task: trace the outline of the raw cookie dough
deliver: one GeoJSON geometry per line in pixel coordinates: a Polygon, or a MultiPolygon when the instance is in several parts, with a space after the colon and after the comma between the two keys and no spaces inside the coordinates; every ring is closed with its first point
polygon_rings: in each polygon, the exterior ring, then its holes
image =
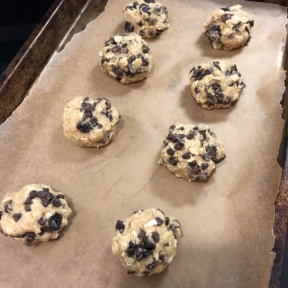
{"type": "Polygon", "coordinates": [[[249,42],[251,37],[251,29],[254,25],[253,16],[243,11],[241,5],[236,5],[229,8],[228,7],[222,8],[213,12],[209,19],[204,25],[206,29],[206,34],[210,41],[214,49],[232,50],[243,46],[249,42]]]}
{"type": "Polygon", "coordinates": [[[16,240],[20,240],[24,241],[26,245],[30,246],[40,241],[47,241],[58,238],[60,231],[68,224],[67,219],[71,213],[71,210],[68,206],[63,194],[59,192],[54,192],[49,186],[41,184],[31,184],[25,186],[18,192],[8,193],[1,202],[0,211],[0,230],[5,236],[10,236],[16,240]]]}
{"type": "Polygon", "coordinates": [[[208,64],[202,64],[192,68],[189,74],[190,81],[192,94],[198,104],[200,104],[203,108],[207,109],[220,108],[227,108],[231,106],[231,104],[237,101],[246,85],[244,84],[242,75],[238,71],[236,65],[231,63],[227,61],[215,61],[208,64]]]}
{"type": "Polygon", "coordinates": [[[155,273],[159,273],[165,269],[168,264],[172,261],[176,254],[177,240],[181,235],[180,225],[179,221],[165,215],[163,211],[159,209],[152,208],[144,210],[135,211],[132,216],[123,221],[119,220],[117,221],[116,226],[117,236],[112,239],[112,252],[119,257],[123,267],[127,270],[128,274],[133,274],[137,276],[151,275],[155,273]]]}
{"type": "Polygon", "coordinates": [[[101,64],[103,71],[116,80],[123,84],[140,81],[148,77],[152,69],[153,65],[152,54],[151,56],[150,50],[146,42],[135,32],[131,33],[119,34],[111,38],[104,43],[105,47],[101,50],[99,54],[101,57],[101,64]]]}
{"type": "Polygon", "coordinates": [[[160,34],[169,27],[168,12],[165,6],[160,3],[153,0],[142,0],[135,2],[131,3],[124,9],[123,14],[126,21],[124,25],[125,32],[136,32],[142,36],[142,38],[153,38],[160,34]]]}
{"type": "Polygon", "coordinates": [[[62,117],[63,121],[63,131],[65,136],[74,143],[83,147],[100,147],[108,144],[116,137],[116,128],[120,118],[121,117],[118,112],[111,104],[109,100],[105,98],[100,98],[94,99],[87,97],[84,98],[80,97],[76,97],[70,102],[66,106],[62,117]]]}
{"type": "Polygon", "coordinates": [[[224,148],[223,142],[211,131],[207,125],[201,124],[199,126],[178,124],[170,126],[168,135],[163,143],[163,148],[161,152],[161,158],[158,163],[166,167],[178,177],[184,178],[189,181],[202,180],[206,180],[215,168],[217,163],[219,163],[225,159],[224,148]]]}

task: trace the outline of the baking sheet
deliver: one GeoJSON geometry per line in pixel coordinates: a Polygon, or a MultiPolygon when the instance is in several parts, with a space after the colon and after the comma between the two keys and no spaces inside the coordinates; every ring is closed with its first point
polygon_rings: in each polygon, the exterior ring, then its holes
{"type": "Polygon", "coordinates": [[[283,125],[279,103],[284,89],[284,71],[280,68],[281,56],[281,39],[285,32],[286,14],[285,8],[275,5],[238,1],[256,18],[251,41],[248,46],[236,51],[214,51],[203,33],[203,24],[213,9],[233,5],[235,1],[160,1],[168,8],[171,25],[157,40],[147,40],[154,58],[155,66],[150,78],[140,83],[122,85],[110,78],[101,71],[98,53],[107,39],[117,33],[122,31],[123,19],[121,13],[128,1],[109,1],[104,12],[83,31],[74,37],[64,50],[54,56],[22,104],[0,128],[0,164],[0,191],[2,198],[6,193],[18,190],[27,183],[45,183],[66,194],[74,212],[70,225],[60,240],[29,247],[3,236],[0,243],[1,270],[0,287],[41,287],[51,287],[60,283],[62,287],[253,287],[267,287],[274,255],[270,253],[274,242],[272,233],[275,199],[278,189],[281,171],[276,161],[283,125]],[[111,239],[115,234],[114,227],[117,219],[123,219],[136,210],[151,207],[161,208],[165,213],[178,219],[181,223],[184,236],[179,241],[177,256],[166,270],[160,274],[144,278],[137,278],[126,274],[116,257],[111,253],[111,239]],[[189,183],[172,175],[168,170],[158,165],[161,146],[170,125],[175,123],[192,124],[206,123],[224,141],[227,158],[219,165],[209,181],[202,183],[189,183]],[[108,146],[101,149],[86,149],[75,146],[66,139],[62,132],[61,114],[67,102],[79,95],[91,97],[107,97],[123,116],[117,138],[108,146]],[[237,104],[231,109],[207,111],[196,105],[190,93],[188,74],[192,67],[217,59],[228,59],[236,64],[247,86],[237,104]]]}

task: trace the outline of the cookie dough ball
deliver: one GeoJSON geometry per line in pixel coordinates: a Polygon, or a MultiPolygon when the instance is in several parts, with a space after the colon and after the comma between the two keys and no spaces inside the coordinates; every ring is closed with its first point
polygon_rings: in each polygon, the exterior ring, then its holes
{"type": "Polygon", "coordinates": [[[109,100],[105,98],[100,98],[94,99],[87,97],[83,99],[82,97],[77,97],[70,102],[66,106],[62,117],[63,121],[63,131],[65,136],[74,143],[83,147],[98,147],[104,146],[111,142],[116,137],[116,128],[120,118],[121,117],[118,112],[111,104],[109,100]]]}
{"type": "Polygon", "coordinates": [[[101,60],[101,64],[103,71],[116,80],[123,84],[140,81],[148,77],[152,69],[153,65],[152,54],[151,56],[150,50],[146,42],[136,33],[128,33],[124,34],[119,34],[111,38],[105,42],[105,46],[100,52],[101,60]]]}
{"type": "Polygon", "coordinates": [[[117,221],[116,226],[117,236],[112,239],[112,251],[120,260],[123,267],[127,270],[128,274],[133,274],[137,276],[151,275],[163,271],[176,255],[177,240],[181,235],[180,225],[179,221],[165,215],[164,212],[159,209],[152,208],[150,209],[135,211],[132,216],[123,221],[119,220],[117,221]]]}
{"type": "Polygon", "coordinates": [[[243,11],[241,5],[236,5],[229,8],[228,7],[219,9],[214,11],[207,22],[203,24],[206,29],[206,34],[210,41],[214,49],[232,50],[243,46],[249,42],[251,37],[251,29],[254,25],[253,16],[243,11]]]}
{"type": "Polygon", "coordinates": [[[211,131],[207,125],[202,124],[194,126],[195,125],[185,125],[179,124],[177,125],[172,125],[169,129],[168,135],[163,143],[163,148],[161,152],[161,158],[158,163],[166,167],[178,177],[184,178],[190,182],[198,180],[206,180],[215,168],[217,163],[219,163],[225,159],[224,148],[223,142],[211,131]]]}
{"type": "Polygon", "coordinates": [[[126,20],[124,27],[126,32],[136,32],[142,36],[142,38],[153,38],[160,34],[169,27],[168,12],[165,6],[160,3],[153,0],[143,0],[131,3],[124,9],[123,13],[126,20]]]}
{"type": "Polygon", "coordinates": [[[238,71],[236,65],[231,63],[227,61],[215,61],[208,64],[202,64],[192,68],[189,74],[191,89],[192,94],[198,104],[200,104],[203,108],[207,109],[220,108],[227,108],[231,106],[231,104],[237,101],[246,85],[244,84],[242,75],[238,71]]]}
{"type": "Polygon", "coordinates": [[[68,206],[63,194],[59,192],[54,192],[49,186],[40,184],[25,185],[19,192],[8,193],[1,202],[0,209],[0,230],[5,236],[10,236],[16,240],[20,240],[24,241],[26,245],[30,246],[40,241],[48,241],[58,238],[60,232],[68,223],[67,219],[71,213],[71,210],[68,206]]]}

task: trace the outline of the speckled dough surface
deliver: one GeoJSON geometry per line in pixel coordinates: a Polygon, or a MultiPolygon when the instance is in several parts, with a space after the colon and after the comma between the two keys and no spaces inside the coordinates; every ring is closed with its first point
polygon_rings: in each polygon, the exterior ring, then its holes
{"type": "Polygon", "coordinates": [[[103,71],[116,80],[123,84],[140,81],[148,77],[151,71],[153,66],[153,62],[151,52],[150,54],[150,49],[145,41],[136,33],[132,32],[132,33],[119,34],[111,38],[104,43],[105,47],[101,50],[99,54],[101,57],[101,64],[103,71]]]}
{"type": "Polygon", "coordinates": [[[65,136],[74,143],[83,147],[100,147],[108,144],[116,137],[116,128],[120,118],[121,117],[116,109],[111,104],[109,100],[105,98],[101,98],[93,99],[88,97],[84,98],[80,97],[76,97],[66,105],[62,118],[63,120],[63,131],[65,136]]]}
{"type": "Polygon", "coordinates": [[[112,241],[112,251],[120,260],[123,267],[127,270],[128,274],[133,274],[137,276],[151,275],[163,271],[176,255],[177,240],[181,235],[180,225],[179,221],[165,215],[163,211],[159,209],[152,208],[144,210],[135,211],[132,216],[123,221],[119,220],[117,221],[116,226],[117,236],[114,237],[112,241]]]}
{"type": "Polygon", "coordinates": [[[229,7],[222,8],[213,12],[209,19],[204,25],[206,29],[206,34],[210,41],[214,49],[232,50],[243,46],[249,42],[251,37],[251,29],[254,25],[254,21],[253,16],[243,11],[241,5],[237,5],[229,7]]]}
{"type": "Polygon", "coordinates": [[[136,32],[142,36],[142,38],[153,38],[160,34],[169,27],[168,13],[167,8],[160,3],[153,0],[141,0],[136,2],[130,3],[124,10],[123,14],[126,21],[124,25],[125,32],[136,32]]]}
{"type": "Polygon", "coordinates": [[[32,184],[24,186],[19,192],[8,193],[2,200],[0,208],[0,229],[3,234],[7,236],[10,236],[16,240],[20,240],[24,241],[26,245],[30,246],[39,241],[48,241],[58,238],[60,232],[68,223],[67,219],[71,213],[71,210],[68,206],[63,194],[59,192],[54,192],[49,186],[40,184],[32,184]]]}
{"type": "Polygon", "coordinates": [[[203,108],[207,109],[220,108],[226,108],[230,107],[232,103],[236,102],[239,98],[245,86],[242,75],[239,73],[236,65],[231,63],[228,61],[214,61],[211,63],[205,64],[201,64],[192,68],[189,74],[191,89],[192,94],[198,104],[200,104],[203,108]]]}
{"type": "Polygon", "coordinates": [[[166,167],[178,177],[184,178],[189,181],[202,180],[206,180],[215,168],[217,163],[219,163],[225,159],[224,148],[223,142],[211,131],[207,125],[201,124],[199,126],[178,124],[170,126],[168,135],[163,143],[163,148],[161,152],[161,158],[158,163],[166,167]]]}

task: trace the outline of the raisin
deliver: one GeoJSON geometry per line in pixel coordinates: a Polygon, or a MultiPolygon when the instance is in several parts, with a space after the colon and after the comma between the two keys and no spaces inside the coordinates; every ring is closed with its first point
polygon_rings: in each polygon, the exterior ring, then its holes
{"type": "Polygon", "coordinates": [[[55,214],[51,216],[48,222],[49,226],[49,228],[53,231],[59,230],[61,226],[62,222],[62,217],[59,213],[55,213],[55,214]]]}

